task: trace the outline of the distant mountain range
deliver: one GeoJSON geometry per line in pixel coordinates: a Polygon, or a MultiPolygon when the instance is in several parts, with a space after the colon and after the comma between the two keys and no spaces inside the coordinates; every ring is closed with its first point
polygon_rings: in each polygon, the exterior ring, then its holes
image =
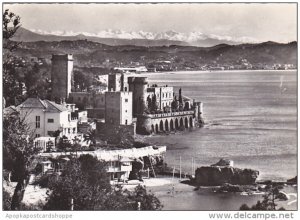
{"type": "Polygon", "coordinates": [[[146,32],[142,31],[136,32],[127,32],[119,30],[108,30],[102,31],[96,34],[85,33],[63,32],[54,32],[50,33],[41,31],[31,31],[21,27],[17,32],[12,40],[25,42],[44,41],[82,40],[86,40],[104,44],[113,46],[124,45],[147,46],[168,46],[172,45],[185,46],[210,47],[220,44],[224,44],[235,45],[245,43],[257,43],[254,39],[246,38],[242,38],[234,39],[227,36],[207,35],[199,32],[181,33],[173,31],[169,31],[158,33],[146,32]]]}
{"type": "MultiPolygon", "coordinates": [[[[41,38],[40,41],[30,42],[23,41],[15,52],[18,56],[30,59],[33,57],[41,57],[46,58],[50,63],[51,54],[61,54],[70,53],[74,55],[74,65],[81,67],[108,67],[138,65],[148,65],[159,60],[168,60],[172,62],[173,67],[178,70],[193,69],[197,70],[206,65],[214,66],[233,65],[238,65],[243,59],[255,66],[271,66],[275,64],[297,64],[297,42],[293,42],[286,44],[282,44],[274,42],[267,42],[256,44],[244,44],[236,45],[220,44],[216,46],[210,47],[178,46],[180,45],[164,46],[156,46],[150,47],[146,46],[124,45],[113,46],[86,40],[78,40],[72,39],[60,41],[45,41],[41,38]]],[[[39,40],[39,38],[34,39],[39,40]]]]}

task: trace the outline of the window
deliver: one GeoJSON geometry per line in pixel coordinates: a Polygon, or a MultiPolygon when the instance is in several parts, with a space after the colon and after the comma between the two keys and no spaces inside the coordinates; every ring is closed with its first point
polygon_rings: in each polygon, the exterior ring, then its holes
{"type": "Polygon", "coordinates": [[[49,136],[53,136],[54,132],[55,131],[47,131],[47,133],[49,136]]]}
{"type": "Polygon", "coordinates": [[[36,134],[35,136],[36,138],[40,137],[40,134],[36,134]]]}
{"type": "Polygon", "coordinates": [[[125,99],[125,102],[128,102],[128,99],[125,99]]]}
{"type": "Polygon", "coordinates": [[[50,118],[48,119],[48,123],[54,123],[54,119],[50,118]]]}
{"type": "Polygon", "coordinates": [[[40,116],[36,116],[36,128],[40,128],[40,116]]]}
{"type": "Polygon", "coordinates": [[[126,118],[125,123],[126,126],[128,122],[126,118]]]}
{"type": "Polygon", "coordinates": [[[127,110],[124,111],[127,113],[127,110]]]}
{"type": "Polygon", "coordinates": [[[73,133],[76,133],[76,128],[73,128],[73,133]]]}
{"type": "Polygon", "coordinates": [[[113,175],[114,179],[117,179],[118,177],[118,173],[114,173],[113,175]]]}
{"type": "Polygon", "coordinates": [[[68,128],[68,134],[72,133],[71,132],[70,128],[68,128]]]}

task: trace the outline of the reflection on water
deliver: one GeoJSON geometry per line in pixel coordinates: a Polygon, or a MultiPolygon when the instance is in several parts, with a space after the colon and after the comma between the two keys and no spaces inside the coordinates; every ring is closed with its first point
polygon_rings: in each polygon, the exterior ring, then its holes
{"type": "Polygon", "coordinates": [[[143,74],[148,76],[150,83],[173,86],[175,91],[182,87],[183,94],[204,103],[204,117],[206,124],[204,128],[195,130],[191,132],[184,132],[172,135],[146,137],[149,142],[168,145],[168,149],[165,161],[171,166],[179,167],[179,156],[181,156],[184,172],[192,172],[191,168],[192,158],[196,160],[197,166],[213,164],[223,157],[233,159],[236,167],[245,167],[260,170],[260,179],[267,179],[282,180],[294,177],[297,171],[297,71],[233,71],[219,72],[197,72],[166,74],[143,74]]]}
{"type": "MultiPolygon", "coordinates": [[[[239,193],[213,193],[211,188],[206,189],[201,189],[197,191],[177,191],[174,196],[170,196],[165,192],[160,192],[156,193],[159,199],[164,205],[163,210],[199,210],[230,211],[238,210],[242,204],[246,204],[251,207],[251,206],[256,204],[258,200],[263,201],[262,195],[254,195],[246,196],[239,193]]],[[[277,201],[278,208],[282,207],[288,210],[297,210],[297,202],[290,203],[297,198],[296,196],[292,197],[289,201],[277,201]]],[[[290,186],[288,186],[283,189],[290,195],[290,193],[295,194],[297,188],[290,186]]]]}

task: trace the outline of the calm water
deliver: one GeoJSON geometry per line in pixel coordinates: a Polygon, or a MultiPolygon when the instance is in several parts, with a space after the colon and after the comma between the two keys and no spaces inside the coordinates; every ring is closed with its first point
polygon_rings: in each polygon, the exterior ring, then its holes
{"type": "Polygon", "coordinates": [[[149,77],[150,83],[173,86],[176,93],[181,86],[184,95],[204,103],[204,116],[205,124],[204,128],[188,132],[179,133],[175,135],[153,136],[145,138],[150,142],[167,145],[166,163],[179,169],[179,156],[182,158],[183,171],[191,173],[192,156],[196,161],[197,166],[213,164],[221,158],[233,159],[236,167],[256,169],[260,171],[259,179],[283,180],[294,177],[297,173],[297,71],[234,71],[218,72],[183,72],[156,74],[142,74],[149,77]]]}
{"type": "MultiPolygon", "coordinates": [[[[238,210],[242,204],[246,204],[249,206],[256,204],[258,200],[263,200],[262,195],[254,195],[248,196],[240,195],[240,193],[213,193],[211,188],[201,189],[197,191],[191,190],[182,190],[175,187],[175,196],[170,196],[163,188],[159,191],[154,191],[156,195],[163,204],[164,206],[163,210],[216,210],[223,211],[238,210]]],[[[283,207],[287,210],[297,210],[297,202],[292,203],[290,202],[296,199],[296,187],[288,186],[283,189],[290,197],[290,201],[277,201],[278,207],[283,207]]],[[[169,191],[171,188],[169,186],[169,191]]]]}

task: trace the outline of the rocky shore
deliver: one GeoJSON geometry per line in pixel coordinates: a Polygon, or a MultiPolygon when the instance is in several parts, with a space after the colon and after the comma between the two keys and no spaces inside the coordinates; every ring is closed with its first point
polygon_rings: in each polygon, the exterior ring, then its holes
{"type": "Polygon", "coordinates": [[[218,186],[226,183],[238,185],[250,185],[254,184],[259,174],[259,171],[254,170],[250,169],[242,169],[233,167],[211,166],[207,166],[203,167],[197,168],[195,175],[195,181],[197,185],[204,186],[218,186]]]}
{"type": "MultiPolygon", "coordinates": [[[[180,182],[195,187],[194,190],[198,191],[197,190],[209,187],[213,192],[218,193],[225,193],[229,192],[236,193],[241,193],[241,195],[257,195],[265,193],[265,187],[268,185],[293,186],[297,185],[297,176],[286,181],[278,182],[270,180],[266,181],[256,181],[259,175],[259,171],[251,169],[242,169],[235,167],[233,161],[224,159],[222,159],[216,163],[209,166],[204,166],[200,167],[195,170],[195,175],[186,174],[182,174],[181,178],[189,178],[180,182]]],[[[165,169],[160,174],[167,176],[172,176],[176,178],[180,178],[180,175],[178,170],[172,172],[171,169],[165,169]]]]}

